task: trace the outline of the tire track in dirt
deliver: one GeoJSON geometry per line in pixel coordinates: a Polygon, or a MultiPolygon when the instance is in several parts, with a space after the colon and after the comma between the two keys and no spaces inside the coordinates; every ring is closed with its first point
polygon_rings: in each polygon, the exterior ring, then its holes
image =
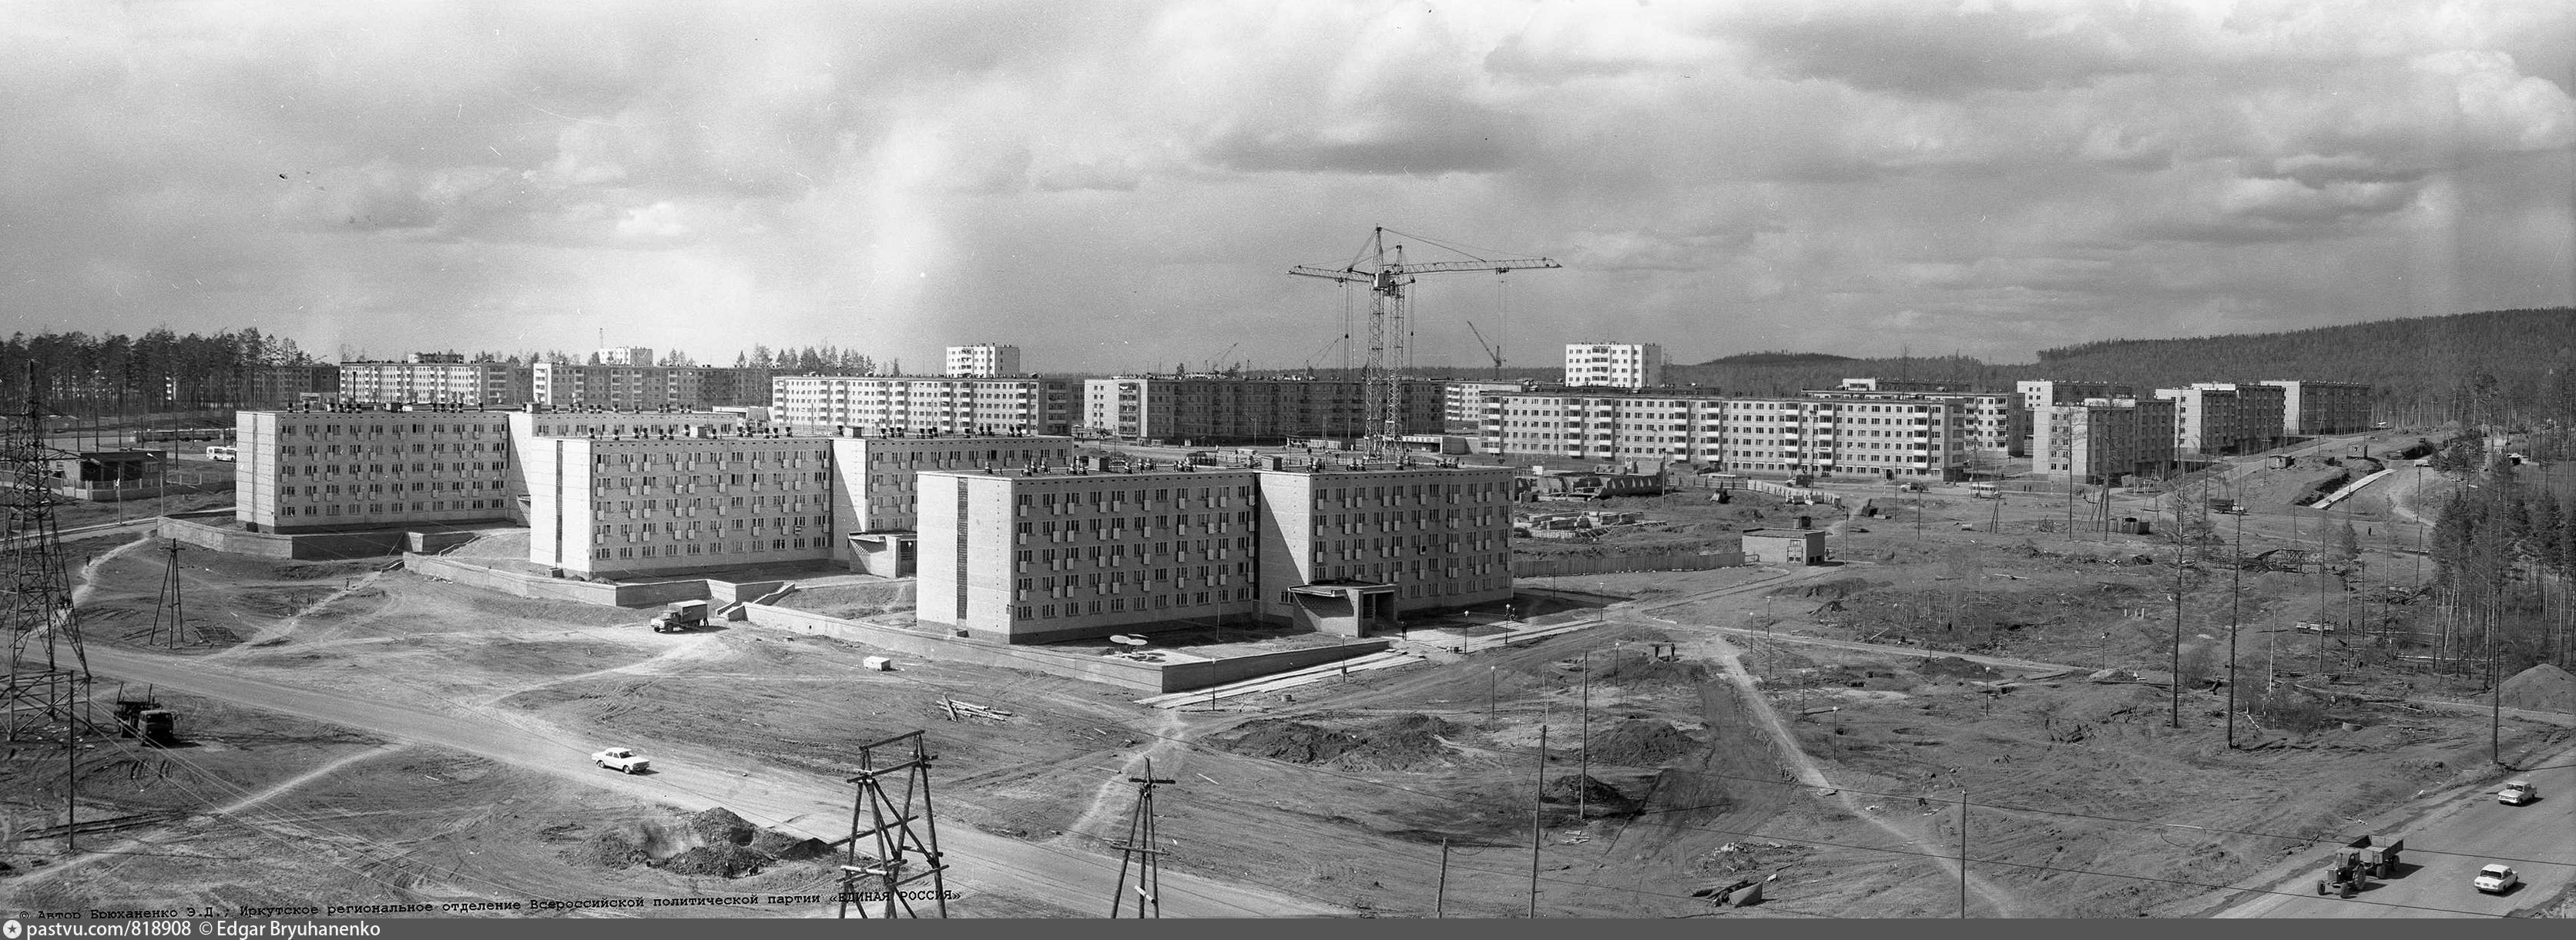
{"type": "Polygon", "coordinates": [[[1079,816],[1053,842],[1092,837],[1106,843],[1118,840],[1096,831],[1112,814],[1133,806],[1134,785],[1129,778],[1146,776],[1149,768],[1157,775],[1178,775],[1182,765],[1180,755],[1186,753],[1187,742],[1181,738],[1188,728],[1177,710],[1156,710],[1156,726],[1145,739],[1150,743],[1123,763],[1118,774],[1102,782],[1079,816]],[[1158,758],[1164,762],[1160,768],[1153,768],[1150,762],[1158,758]]]}
{"type": "MultiPolygon", "coordinates": [[[[199,814],[227,819],[255,806],[356,763],[408,750],[416,746],[409,743],[388,743],[341,757],[218,807],[199,810],[199,814]]],[[[120,860],[142,849],[160,844],[170,832],[162,831],[122,840],[110,849],[99,849],[11,879],[7,885],[14,892],[104,859],[120,860]]],[[[244,825],[257,831],[264,831],[264,827],[244,821],[244,825]]]]}
{"type": "MultiPolygon", "coordinates": [[[[385,574],[384,569],[371,570],[285,616],[260,627],[252,636],[242,638],[239,643],[214,653],[206,658],[217,659],[242,655],[260,643],[293,634],[305,617],[372,585],[385,574]]],[[[329,639],[332,633],[327,633],[314,638],[317,642],[329,639]]],[[[344,632],[345,626],[338,629],[344,632]]]]}
{"type": "MultiPolygon", "coordinates": [[[[1853,795],[1838,788],[1800,744],[1757,687],[1752,673],[1743,664],[1740,650],[1726,640],[1724,634],[1713,631],[1697,634],[1707,652],[1703,656],[1720,664],[1729,682],[1734,685],[1744,708],[1772,739],[1779,756],[1800,783],[1834,797],[1850,815],[1867,821],[1911,846],[1929,846],[1928,834],[1865,811],[1853,795]]],[[[2011,896],[1984,878],[1970,872],[1966,879],[1971,890],[1983,902],[1991,917],[2018,917],[2021,909],[2011,896]]],[[[1923,850],[1924,859],[1938,866],[1953,880],[1961,877],[1960,861],[1923,850]]],[[[1664,618],[1646,617],[1641,613],[1638,619],[1658,621],[1680,629],[1683,625],[1664,618]]]]}

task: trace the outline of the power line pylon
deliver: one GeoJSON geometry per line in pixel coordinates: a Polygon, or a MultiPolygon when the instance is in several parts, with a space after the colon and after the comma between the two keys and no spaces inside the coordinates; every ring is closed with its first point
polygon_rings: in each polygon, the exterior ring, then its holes
{"type": "Polygon", "coordinates": [[[1372,301],[1368,317],[1368,353],[1363,372],[1365,398],[1362,433],[1367,439],[1367,453],[1372,457],[1384,455],[1403,434],[1403,405],[1396,372],[1412,366],[1408,353],[1411,300],[1408,288],[1420,274],[1465,271],[1490,271],[1498,275],[1521,268],[1559,268],[1563,265],[1547,258],[1485,259],[1463,249],[1418,236],[1407,236],[1473,260],[1407,263],[1402,243],[1389,247],[1385,239],[1390,231],[1378,226],[1357,257],[1339,269],[1294,265],[1289,274],[1371,285],[1372,301]]]}
{"type": "Polygon", "coordinates": [[[172,538],[164,547],[167,557],[165,575],[156,604],[150,638],[151,642],[159,642],[166,622],[170,646],[175,648],[186,643],[184,607],[181,585],[179,555],[181,543],[172,538]]]}
{"type": "Polygon", "coordinates": [[[6,679],[0,679],[0,721],[12,743],[61,727],[69,748],[91,680],[60,543],[54,508],[61,499],[51,490],[51,463],[78,455],[48,447],[42,429],[44,413],[30,363],[26,410],[0,437],[0,531],[6,549],[0,558],[0,604],[6,604],[0,627],[7,631],[8,653],[6,679]]]}
{"type": "Polygon", "coordinates": [[[839,889],[840,917],[849,919],[856,901],[859,918],[867,918],[867,894],[873,892],[881,902],[880,918],[919,917],[904,886],[926,879],[939,916],[947,917],[943,856],[939,851],[928,775],[932,757],[927,751],[921,729],[859,747],[858,774],[847,781],[858,785],[839,889]],[[875,763],[881,750],[903,756],[899,763],[880,768],[875,763]],[[901,796],[890,795],[884,780],[899,775],[903,780],[901,796]],[[874,854],[863,862],[858,850],[861,839],[873,838],[874,854]]]}
{"type": "Polygon", "coordinates": [[[1158,785],[1176,785],[1176,780],[1154,777],[1149,757],[1145,763],[1144,776],[1129,778],[1138,788],[1127,840],[1113,845],[1122,852],[1122,864],[1117,885],[1113,890],[1111,919],[1120,918],[1126,906],[1127,876],[1131,867],[1137,872],[1135,916],[1139,918],[1159,918],[1159,857],[1166,852],[1157,846],[1153,809],[1153,794],[1158,785]]]}

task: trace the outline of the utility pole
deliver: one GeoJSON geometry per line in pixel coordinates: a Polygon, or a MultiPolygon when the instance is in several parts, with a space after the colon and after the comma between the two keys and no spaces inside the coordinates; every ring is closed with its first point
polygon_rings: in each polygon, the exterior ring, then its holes
{"type": "Polygon", "coordinates": [[[1590,781],[1588,774],[1588,752],[1589,740],[1588,727],[1589,707],[1588,703],[1589,673],[1588,667],[1589,655],[1587,650],[1582,656],[1581,712],[1579,716],[1579,775],[1576,789],[1578,810],[1576,820],[1577,826],[1588,826],[1588,818],[1586,814],[1590,781]]]}
{"type": "MultiPolygon", "coordinates": [[[[840,917],[849,919],[853,901],[866,901],[861,882],[882,896],[881,917],[918,916],[903,886],[927,878],[941,918],[947,916],[943,858],[938,847],[928,773],[933,758],[927,751],[922,729],[859,746],[858,774],[846,780],[857,785],[850,832],[842,841],[846,846],[838,894],[840,917]],[[909,754],[898,752],[899,762],[883,768],[876,767],[877,751],[909,745],[909,754]],[[884,780],[899,775],[905,780],[900,797],[889,795],[884,780]],[[874,855],[863,860],[857,849],[862,839],[874,838],[874,855]],[[863,814],[871,825],[862,831],[863,814]],[[918,833],[912,826],[916,821],[923,825],[918,833]]],[[[858,917],[867,918],[866,907],[860,906],[858,917]]]]}
{"type": "Polygon", "coordinates": [[[1969,915],[1968,888],[1968,835],[1969,827],[1968,806],[1969,802],[1968,791],[1963,787],[1959,807],[1960,844],[1958,865],[1959,869],[1959,917],[1965,920],[1969,915]]]}
{"type": "Polygon", "coordinates": [[[1449,864],[1450,840],[1444,836],[1441,845],[1441,859],[1437,884],[1435,891],[1435,919],[1445,918],[1445,888],[1449,864]]]}
{"type": "Polygon", "coordinates": [[[1533,803],[1533,831],[1531,853],[1531,866],[1528,911],[1527,917],[1535,920],[1539,893],[1540,854],[1542,837],[1544,791],[1545,787],[1545,762],[1548,749],[1547,740],[1547,726],[1543,717],[1541,727],[1536,774],[1537,787],[1533,803]]]}
{"type": "Polygon", "coordinates": [[[2236,515],[2235,532],[2235,544],[2231,553],[2231,621],[2229,631],[2228,671],[2226,679],[2228,693],[2225,741],[2228,748],[2235,748],[2233,733],[2235,728],[2237,679],[2237,645],[2241,619],[2242,530],[2244,517],[2241,511],[2236,515]]]}
{"type": "Polygon", "coordinates": [[[1150,758],[1146,758],[1144,777],[1130,777],[1130,782],[1137,785],[1137,800],[1131,815],[1129,834],[1127,841],[1113,844],[1122,854],[1122,866],[1113,892],[1111,918],[1118,919],[1125,904],[1127,873],[1132,864],[1137,870],[1136,918],[1159,918],[1159,856],[1166,852],[1157,845],[1153,812],[1153,792],[1158,785],[1177,785],[1175,780],[1154,777],[1150,758]]]}

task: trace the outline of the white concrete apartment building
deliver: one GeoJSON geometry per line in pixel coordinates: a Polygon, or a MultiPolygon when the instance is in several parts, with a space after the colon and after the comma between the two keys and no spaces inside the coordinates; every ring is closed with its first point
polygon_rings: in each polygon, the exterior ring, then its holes
{"type": "Polygon", "coordinates": [[[338,396],[341,400],[369,404],[433,403],[474,407],[511,407],[530,401],[532,374],[530,366],[498,362],[465,363],[458,354],[413,354],[412,358],[454,359],[458,361],[340,362],[338,396]]]}
{"type": "Polygon", "coordinates": [[[2178,459],[2191,459],[2209,455],[2248,453],[2266,448],[2279,438],[2283,420],[2284,391],[2276,386],[2233,383],[2202,382],[2183,388],[2154,389],[2154,397],[2174,402],[2174,443],[2178,459]]]}
{"type": "Polygon", "coordinates": [[[2169,468],[2177,458],[2173,435],[2175,403],[2166,399],[2094,398],[2077,403],[2044,405],[2033,417],[2035,440],[2032,453],[2034,473],[2088,483],[2116,481],[2121,475],[2157,473],[2169,468]]]}
{"type": "Polygon", "coordinates": [[[1826,399],[1900,401],[1943,399],[1958,402],[1963,408],[1962,417],[1970,448],[1984,452],[1978,457],[1999,468],[2003,458],[2019,451],[2030,419],[2023,406],[2024,397],[2016,392],[1976,392],[1957,390],[1946,383],[1846,379],[1840,389],[1808,391],[1807,396],[1826,399]],[[1909,386],[1938,386],[1930,388],[1913,388],[1909,386]]]}
{"type": "Polygon", "coordinates": [[[595,351],[596,364],[607,366],[653,366],[657,364],[653,348],[638,346],[604,347],[595,351]]]}
{"type": "Polygon", "coordinates": [[[1027,433],[1059,435],[1068,433],[1072,415],[1074,382],[1065,379],[826,376],[774,376],[772,409],[775,421],[804,433],[828,434],[841,427],[874,436],[895,432],[950,435],[1027,433]]]}
{"type": "Polygon", "coordinates": [[[1481,444],[1485,454],[1540,455],[1589,460],[1659,460],[1755,474],[1863,474],[1885,478],[1950,478],[1966,474],[1983,426],[1970,424],[1973,405],[1966,396],[1874,393],[1866,400],[1807,396],[1722,398],[1712,394],[1689,396],[1648,392],[1618,395],[1546,393],[1494,394],[1481,444]]]}
{"type": "Polygon", "coordinates": [[[1487,409],[1486,395],[1530,390],[1530,383],[1515,381],[1447,381],[1443,386],[1443,407],[1444,430],[1450,433],[1475,435],[1481,432],[1487,409]]]}
{"type": "Polygon", "coordinates": [[[2037,456],[2035,433],[2039,407],[2047,405],[2081,404],[2089,399],[2118,399],[2139,397],[2135,387],[2127,384],[2103,381],[2042,379],[2016,381],[2014,390],[2021,396],[2023,412],[2028,418],[2020,429],[2019,453],[2037,456]]]}
{"type": "Polygon", "coordinates": [[[1509,471],[1504,468],[1421,468],[1352,470],[1247,470],[1117,473],[934,471],[922,473],[919,618],[1015,642],[1045,642],[1251,617],[1355,634],[1404,612],[1494,603],[1508,597],[1509,471]]]}
{"type": "Polygon", "coordinates": [[[972,345],[946,347],[945,377],[996,377],[1017,376],[1022,374],[1020,349],[1014,345],[976,344],[972,345]]]}
{"type": "MultiPolygon", "coordinates": [[[[1194,442],[1198,444],[1271,443],[1303,438],[1356,439],[1375,432],[1365,416],[1366,386],[1358,381],[1286,378],[1235,378],[1216,376],[1125,376],[1083,381],[1079,423],[1087,432],[1120,438],[1194,442]]],[[[1404,378],[1395,382],[1399,434],[1436,434],[1444,429],[1445,393],[1441,382],[1404,378]]]]}
{"type": "Polygon", "coordinates": [[[964,437],[838,437],[830,438],[833,458],[832,517],[840,538],[833,542],[832,557],[857,571],[890,577],[908,576],[916,570],[918,474],[925,471],[979,471],[985,468],[1070,467],[1074,462],[1074,441],[1062,436],[968,436],[964,437]]]}
{"type": "Polygon", "coordinates": [[[1658,344],[1586,342],[1566,344],[1565,348],[1564,384],[1574,387],[1607,387],[1633,390],[1660,387],[1663,383],[1664,362],[1662,350],[1658,344]]]}
{"type": "Polygon", "coordinates": [[[306,411],[246,411],[236,412],[235,517],[249,532],[292,533],[414,524],[509,520],[517,509],[507,480],[512,469],[508,413],[499,411],[343,409],[306,411]]]}
{"type": "Polygon", "coordinates": [[[670,437],[614,438],[539,436],[520,442],[529,486],[529,562],[580,575],[650,575],[830,558],[833,553],[831,440],[815,438],[761,438],[676,434],[670,437]]]}
{"type": "Polygon", "coordinates": [[[2293,436],[2348,433],[2370,430],[2374,425],[2373,390],[2369,384],[2307,380],[2264,380],[2259,384],[2281,388],[2284,392],[2282,434],[2293,436]]]}

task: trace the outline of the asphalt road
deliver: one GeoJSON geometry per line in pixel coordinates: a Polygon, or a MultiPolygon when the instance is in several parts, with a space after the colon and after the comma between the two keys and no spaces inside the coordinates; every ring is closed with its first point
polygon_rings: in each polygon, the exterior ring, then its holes
{"type": "Polygon", "coordinates": [[[2392,880],[2375,880],[2353,899],[2315,895],[2315,881],[2324,868],[2325,851],[2310,854],[2313,864],[2268,889],[2278,893],[2250,896],[2213,916],[2228,918],[2429,918],[2502,915],[2555,897],[2576,877],[2576,760],[2564,751],[2551,765],[2513,775],[2537,783],[2541,800],[2519,807],[2496,803],[2492,786],[2460,797],[2391,836],[2405,840],[2400,862],[2407,868],[2392,880]],[[2476,871],[2490,862],[2513,866],[2525,884],[2501,896],[2477,891],[2470,882],[2476,871]]]}
{"type": "MultiPolygon", "coordinates": [[[[756,823],[829,841],[847,834],[856,787],[842,780],[777,768],[745,769],[743,761],[721,752],[646,739],[593,740],[506,710],[414,698],[418,693],[388,684],[363,695],[296,684],[291,674],[265,670],[256,675],[206,670],[202,661],[95,645],[87,650],[90,667],[97,673],[363,731],[396,740],[438,746],[693,810],[721,805],[756,823]],[[587,755],[610,745],[632,746],[653,760],[650,774],[632,776],[596,769],[587,755]]],[[[1104,911],[1121,869],[1115,858],[988,834],[953,822],[937,830],[938,846],[948,862],[946,884],[964,897],[951,903],[970,910],[976,894],[987,893],[1037,901],[1075,912],[1104,911]]],[[[1267,917],[1330,916],[1350,913],[1326,903],[1165,871],[1161,875],[1160,909],[1169,917],[1267,917]]]]}

